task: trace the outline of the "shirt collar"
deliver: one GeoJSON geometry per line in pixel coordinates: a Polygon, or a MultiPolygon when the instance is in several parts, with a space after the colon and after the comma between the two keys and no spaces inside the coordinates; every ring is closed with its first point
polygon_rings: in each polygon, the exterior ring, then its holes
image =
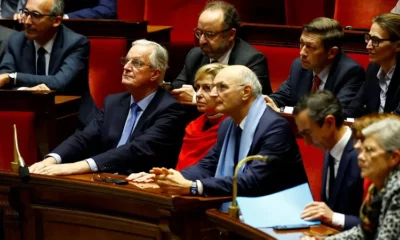
{"type": "Polygon", "coordinates": [[[34,40],[34,45],[36,50],[36,54],[37,52],[40,47],[43,47],[46,51],[46,53],[51,54],[52,49],[57,33],[55,33],[53,37],[43,46],[40,45],[40,44],[35,41],[34,40]]]}
{"type": "Polygon", "coordinates": [[[317,75],[324,84],[325,84],[329,75],[329,74],[331,67],[330,65],[324,69],[318,74],[316,74],[313,70],[313,76],[317,75]]]}
{"type": "Polygon", "coordinates": [[[244,126],[246,121],[247,115],[241,122],[239,125],[239,126],[242,130],[243,131],[244,130],[244,126]]]}
{"type": "MultiPolygon", "coordinates": [[[[235,44],[233,44],[233,46],[222,56],[218,59],[218,61],[219,63],[228,65],[229,59],[233,48],[235,44]]],[[[211,59],[210,57],[210,63],[215,59],[211,59]]]]}
{"type": "MultiPolygon", "coordinates": [[[[157,91],[155,91],[140,101],[136,103],[139,107],[141,111],[145,111],[145,110],[148,106],[154,97],[157,91]]],[[[131,100],[130,104],[131,106],[135,102],[132,96],[131,95],[131,100]]]]}
{"type": "Polygon", "coordinates": [[[346,130],[345,134],[341,137],[341,138],[330,151],[330,155],[337,161],[341,161],[339,160],[341,159],[345,148],[347,144],[351,137],[352,133],[351,129],[347,126],[345,126],[346,130]]]}
{"type": "Polygon", "coordinates": [[[385,74],[381,66],[377,74],[377,78],[381,81],[390,81],[392,78],[397,64],[395,64],[389,71],[387,74],[385,74]]]}

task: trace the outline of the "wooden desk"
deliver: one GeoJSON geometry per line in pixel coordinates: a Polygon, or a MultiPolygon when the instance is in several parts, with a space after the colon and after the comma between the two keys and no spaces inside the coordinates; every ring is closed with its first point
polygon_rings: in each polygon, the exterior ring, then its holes
{"type": "Polygon", "coordinates": [[[171,32],[173,28],[172,26],[158,26],[148,25],[147,28],[147,34],[148,32],[147,39],[153,41],[154,41],[164,46],[168,49],[169,46],[171,41],[171,32]]]}
{"type": "MultiPolygon", "coordinates": [[[[2,225],[4,239],[55,239],[59,240],[70,239],[78,240],[83,239],[107,240],[114,239],[203,239],[207,236],[211,239],[215,239],[216,229],[208,223],[205,213],[206,209],[218,208],[222,202],[229,201],[230,197],[211,198],[170,196],[154,191],[145,191],[132,185],[119,186],[106,183],[92,181],[92,174],[66,177],[55,177],[32,175],[30,180],[26,183],[22,183],[16,173],[0,171],[0,208],[2,216],[0,220],[2,225]]],[[[118,176],[111,174],[114,178],[118,176]]]]}
{"type": "Polygon", "coordinates": [[[230,217],[225,213],[221,212],[216,209],[211,209],[206,211],[209,220],[215,224],[225,235],[220,239],[249,239],[256,240],[273,239],[298,240],[301,236],[308,235],[318,235],[325,236],[337,233],[338,231],[323,225],[314,226],[309,229],[301,230],[287,230],[277,231],[270,228],[266,229],[265,232],[254,228],[236,219],[230,217]]]}

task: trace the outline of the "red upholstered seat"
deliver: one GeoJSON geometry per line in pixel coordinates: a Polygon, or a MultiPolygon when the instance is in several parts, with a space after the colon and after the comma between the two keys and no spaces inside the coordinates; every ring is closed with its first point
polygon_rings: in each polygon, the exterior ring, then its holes
{"type": "Polygon", "coordinates": [[[127,50],[127,43],[125,38],[90,38],[91,47],[91,51],[89,63],[89,84],[90,92],[98,108],[102,108],[105,97],[110,94],[127,91],[121,83],[123,67],[120,63],[120,58],[126,56],[127,50]]]}
{"type": "Polygon", "coordinates": [[[348,56],[355,60],[357,62],[366,70],[369,63],[370,63],[368,54],[356,53],[348,53],[348,56]]]}
{"type": "Polygon", "coordinates": [[[145,0],[118,0],[117,3],[117,15],[119,20],[129,21],[133,22],[145,20],[144,19],[145,0]]]}
{"type": "Polygon", "coordinates": [[[0,112],[0,169],[10,170],[10,162],[14,160],[14,154],[13,147],[14,139],[13,124],[16,124],[18,133],[19,150],[27,165],[31,165],[37,161],[37,149],[36,140],[34,132],[34,112],[0,112]]]}
{"type": "Polygon", "coordinates": [[[391,10],[396,4],[398,0],[371,0],[367,1],[363,0],[355,0],[351,1],[345,0],[336,0],[335,7],[334,18],[340,22],[343,27],[348,26],[359,28],[370,28],[372,20],[377,15],[390,12],[391,10]]]}
{"type": "Polygon", "coordinates": [[[273,91],[276,91],[279,87],[288,77],[290,72],[290,68],[293,60],[299,57],[299,52],[300,52],[298,48],[291,48],[270,46],[256,45],[252,46],[261,52],[267,57],[268,61],[268,66],[271,85],[273,91]]]}
{"type": "Polygon", "coordinates": [[[323,152],[311,145],[306,145],[302,138],[297,138],[297,142],[299,146],[303,161],[304,166],[307,174],[308,179],[313,196],[315,201],[320,201],[321,199],[320,195],[321,195],[322,182],[323,164],[324,159],[323,158],[323,152]]]}
{"type": "Polygon", "coordinates": [[[285,0],[285,5],[286,25],[293,25],[300,26],[305,24],[309,22],[313,19],[318,17],[325,16],[324,11],[324,1],[320,0],[285,0]]]}

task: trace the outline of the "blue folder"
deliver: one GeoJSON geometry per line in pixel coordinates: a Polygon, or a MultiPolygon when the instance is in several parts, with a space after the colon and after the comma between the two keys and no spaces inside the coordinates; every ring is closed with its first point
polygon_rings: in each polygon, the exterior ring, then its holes
{"type": "Polygon", "coordinates": [[[314,201],[309,187],[308,182],[270,195],[258,197],[237,197],[237,201],[243,218],[243,222],[255,228],[262,228],[286,225],[295,225],[300,224],[315,225],[320,224],[320,221],[305,221],[300,216],[306,205],[314,201]]]}

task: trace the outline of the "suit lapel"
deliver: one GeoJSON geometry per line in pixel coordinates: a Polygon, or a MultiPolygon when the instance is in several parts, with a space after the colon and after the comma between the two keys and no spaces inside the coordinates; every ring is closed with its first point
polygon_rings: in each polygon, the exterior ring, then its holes
{"type": "Polygon", "coordinates": [[[109,136],[111,137],[109,138],[113,140],[112,144],[114,149],[116,147],[121,137],[129,111],[130,107],[131,96],[130,94],[126,94],[122,99],[119,105],[114,108],[112,112],[114,113],[112,117],[114,119],[113,123],[111,127],[110,133],[114,133],[114,136],[109,136]]]}
{"type": "Polygon", "coordinates": [[[400,88],[400,64],[399,62],[396,66],[396,68],[391,80],[388,88],[385,106],[385,112],[389,112],[394,111],[399,103],[398,101],[398,97],[400,88]]]}
{"type": "Polygon", "coordinates": [[[65,29],[61,26],[58,31],[52,47],[50,59],[49,64],[48,75],[53,75],[57,73],[56,69],[59,69],[59,67],[58,67],[62,57],[63,53],[64,50],[65,52],[65,48],[63,51],[64,35],[63,31],[65,29]]]}
{"type": "Polygon", "coordinates": [[[26,40],[25,43],[23,51],[23,55],[22,59],[24,59],[21,63],[22,66],[20,70],[22,72],[36,75],[36,53],[34,44],[32,40],[26,40]]]}
{"type": "Polygon", "coordinates": [[[339,192],[342,187],[342,183],[345,177],[345,174],[349,164],[351,155],[350,154],[351,150],[353,149],[352,146],[352,140],[350,139],[347,143],[345,148],[343,152],[342,158],[341,158],[337,174],[334,183],[332,194],[332,196],[329,196],[329,202],[333,208],[334,204],[335,205],[339,192]]]}
{"type": "Polygon", "coordinates": [[[325,152],[324,155],[324,162],[323,169],[322,182],[321,195],[321,199],[326,202],[327,202],[326,195],[327,176],[329,157],[329,152],[325,152]]]}
{"type": "MultiPolygon", "coordinates": [[[[298,84],[297,88],[298,90],[296,94],[297,98],[295,102],[298,102],[302,96],[306,95],[311,89],[313,78],[313,72],[310,70],[302,69],[303,74],[301,74],[299,83],[298,81],[297,84],[298,84]]],[[[294,87],[293,89],[295,89],[294,87]]]]}

